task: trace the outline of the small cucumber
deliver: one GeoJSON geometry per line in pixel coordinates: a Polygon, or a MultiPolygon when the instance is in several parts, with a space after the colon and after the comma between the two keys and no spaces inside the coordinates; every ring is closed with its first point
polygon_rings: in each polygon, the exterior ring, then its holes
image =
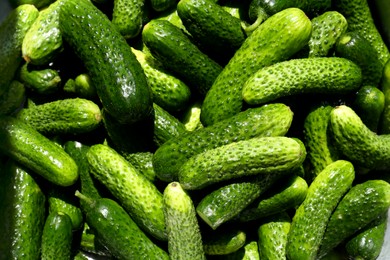
{"type": "Polygon", "coordinates": [[[78,75],[75,79],[68,79],[64,85],[63,89],[65,92],[75,94],[77,97],[89,99],[95,99],[97,96],[96,89],[92,83],[92,81],[89,75],[85,73],[83,73],[78,75]]]}
{"type": "Polygon", "coordinates": [[[380,86],[385,98],[385,105],[380,122],[379,129],[379,133],[382,134],[390,134],[390,58],[389,60],[385,65],[383,72],[382,79],[380,86]]]}
{"type": "Polygon", "coordinates": [[[102,120],[102,114],[98,105],[88,99],[76,98],[68,98],[45,103],[29,108],[25,108],[20,110],[17,115],[17,118],[28,124],[39,132],[45,135],[74,134],[86,133],[96,129],[100,124],[102,120]]]}
{"type": "Polygon", "coordinates": [[[260,260],[258,245],[257,241],[253,240],[251,241],[247,241],[245,245],[236,251],[232,253],[227,255],[223,255],[220,259],[231,260],[260,260]]]}
{"type": "Polygon", "coordinates": [[[152,9],[158,12],[162,12],[170,9],[171,8],[176,6],[177,2],[176,0],[151,0],[150,2],[152,9]]]}
{"type": "Polygon", "coordinates": [[[188,132],[189,131],[193,131],[195,130],[203,127],[202,123],[200,121],[201,105],[201,101],[195,101],[187,107],[187,108],[183,113],[181,120],[188,132]]]}
{"type": "Polygon", "coordinates": [[[203,243],[204,250],[206,255],[227,255],[233,253],[237,251],[244,246],[247,240],[247,236],[245,232],[239,228],[226,228],[228,229],[223,229],[216,232],[216,231],[208,233],[204,236],[203,243]]]}
{"type": "Polygon", "coordinates": [[[66,260],[71,258],[71,251],[73,235],[72,232],[72,222],[70,218],[67,214],[60,212],[55,211],[48,214],[43,231],[42,237],[41,260],[49,260],[53,259],[66,260]]]}
{"type": "Polygon", "coordinates": [[[25,100],[26,96],[26,89],[24,85],[20,82],[16,80],[13,80],[9,85],[7,89],[1,96],[0,94],[0,114],[1,116],[6,115],[11,115],[17,112],[22,106],[22,105],[25,100]]]}
{"type": "Polygon", "coordinates": [[[286,254],[289,259],[295,259],[299,260],[310,259],[316,259],[321,243],[323,236],[332,213],[335,208],[344,195],[351,188],[355,175],[353,164],[347,161],[339,160],[330,164],[319,173],[310,185],[308,189],[306,198],[298,208],[293,217],[286,247],[286,254]]]}
{"type": "Polygon", "coordinates": [[[143,14],[144,10],[145,0],[113,0],[112,23],[117,29],[120,33],[125,39],[134,38],[141,32],[143,23],[143,14]]]}
{"type": "Polygon", "coordinates": [[[345,195],[339,203],[332,214],[323,237],[318,256],[321,257],[329,251],[366,226],[381,214],[387,211],[390,206],[390,184],[382,180],[369,180],[352,187],[345,195]],[[370,211],[365,210],[368,204],[370,208],[370,211]]]}
{"type": "Polygon", "coordinates": [[[168,141],[158,148],[155,152],[153,158],[153,163],[157,177],[163,180],[177,180],[177,174],[182,164],[194,155],[219,146],[242,140],[246,140],[258,136],[282,136],[287,133],[292,121],[293,114],[289,107],[281,103],[258,107],[246,110],[232,117],[217,123],[211,126],[198,129],[179,136],[168,141]]]}
{"type": "Polygon", "coordinates": [[[348,59],[336,57],[316,57],[318,58],[294,59],[277,63],[259,70],[248,79],[243,86],[242,93],[243,100],[250,105],[258,105],[273,101],[279,98],[293,95],[313,93],[318,94],[346,94],[358,89],[362,81],[362,71],[357,65],[348,59]]]}
{"type": "Polygon", "coordinates": [[[191,260],[206,259],[199,226],[194,205],[191,198],[178,182],[171,182],[165,187],[163,194],[163,205],[166,227],[168,238],[168,251],[171,259],[187,259],[191,260]]]}
{"type": "Polygon", "coordinates": [[[52,141],[41,134],[33,128],[21,120],[8,116],[0,117],[0,151],[17,161],[21,164],[53,183],[60,186],[69,186],[74,184],[79,177],[77,165],[73,159],[59,146],[52,141]]]}

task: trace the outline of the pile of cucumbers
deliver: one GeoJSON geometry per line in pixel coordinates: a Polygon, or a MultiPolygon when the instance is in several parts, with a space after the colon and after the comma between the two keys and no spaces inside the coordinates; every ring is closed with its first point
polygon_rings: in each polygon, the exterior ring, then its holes
{"type": "Polygon", "coordinates": [[[377,259],[383,251],[390,204],[390,56],[386,22],[390,16],[384,12],[387,1],[377,0],[375,5],[366,0],[179,0],[9,0],[12,10],[0,25],[0,259],[215,259],[256,260],[377,259]],[[384,19],[374,20],[380,14],[384,19]]]}

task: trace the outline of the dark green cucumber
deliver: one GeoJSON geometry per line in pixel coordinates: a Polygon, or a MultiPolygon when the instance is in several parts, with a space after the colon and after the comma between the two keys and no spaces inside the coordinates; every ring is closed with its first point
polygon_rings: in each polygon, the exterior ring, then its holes
{"type": "Polygon", "coordinates": [[[150,116],[152,109],[152,99],[151,92],[147,84],[146,78],[141,66],[132,52],[126,41],[115,28],[105,14],[104,14],[90,2],[85,0],[67,0],[61,5],[60,14],[60,27],[64,38],[83,62],[91,78],[104,108],[118,121],[124,123],[130,123],[135,122],[150,116]]]}
{"type": "Polygon", "coordinates": [[[390,206],[390,184],[382,180],[369,180],[352,187],[349,192],[347,192],[333,212],[326,229],[322,241],[318,256],[321,257],[329,251],[366,226],[381,214],[387,211],[390,206]],[[365,210],[368,205],[370,209],[370,211],[365,210]]]}
{"type": "Polygon", "coordinates": [[[289,107],[281,103],[258,107],[246,110],[232,117],[217,123],[215,125],[198,129],[179,136],[168,141],[158,148],[154,154],[153,163],[157,177],[163,180],[176,180],[178,172],[182,164],[192,156],[211,149],[234,142],[248,139],[259,136],[282,136],[287,133],[292,121],[293,114],[289,107]]]}
{"type": "Polygon", "coordinates": [[[102,114],[98,105],[88,99],[76,98],[71,98],[67,99],[63,99],[41,104],[34,107],[21,109],[17,114],[17,118],[28,124],[39,132],[45,135],[66,134],[75,134],[86,133],[96,129],[100,124],[102,120],[102,114]]]}
{"type": "Polygon", "coordinates": [[[199,225],[194,205],[192,200],[188,193],[184,190],[178,182],[170,182],[165,188],[163,194],[163,205],[166,227],[168,238],[168,251],[171,259],[187,259],[191,260],[206,259],[199,225]]]}
{"type": "Polygon", "coordinates": [[[237,251],[245,245],[247,237],[246,233],[242,229],[236,228],[229,228],[221,230],[217,232],[215,231],[205,235],[203,240],[203,244],[204,250],[206,255],[227,255],[237,251]]]}
{"type": "Polygon", "coordinates": [[[247,38],[215,80],[207,94],[203,102],[201,114],[201,120],[203,125],[207,126],[215,123],[223,119],[229,118],[242,110],[243,103],[242,96],[242,87],[245,81],[254,73],[261,68],[289,58],[304,46],[308,42],[311,31],[311,23],[307,16],[301,10],[294,8],[290,8],[278,13],[268,19],[263,23],[247,38]]]}
{"type": "Polygon", "coordinates": [[[176,6],[177,2],[176,0],[151,0],[150,2],[152,9],[158,12],[162,12],[170,9],[176,6]]]}
{"type": "Polygon", "coordinates": [[[157,19],[164,20],[168,21],[174,25],[179,28],[188,35],[190,35],[187,31],[180,18],[177,12],[177,8],[173,8],[166,10],[166,11],[159,14],[153,19],[157,19]]]}
{"type": "Polygon", "coordinates": [[[251,241],[247,241],[245,245],[236,251],[230,254],[221,256],[221,259],[230,260],[260,260],[258,245],[257,241],[253,240],[251,241]]]}
{"type": "Polygon", "coordinates": [[[35,6],[28,4],[24,5],[21,5],[12,10],[6,17],[0,26],[0,60],[2,61],[0,67],[0,96],[4,93],[13,79],[17,71],[23,60],[21,53],[23,39],[31,26],[38,16],[39,12],[35,6]]]}
{"type": "Polygon", "coordinates": [[[369,169],[387,169],[390,165],[390,134],[378,135],[367,127],[353,109],[345,105],[342,105],[337,107],[331,112],[330,123],[333,138],[335,141],[335,146],[342,154],[356,165],[369,169]]]}
{"type": "Polygon", "coordinates": [[[370,7],[373,12],[374,17],[377,17],[374,22],[377,24],[379,32],[380,32],[384,41],[387,46],[390,46],[390,18],[389,14],[390,6],[390,2],[389,2],[385,0],[376,0],[372,2],[372,5],[370,1],[370,7]]]}
{"type": "Polygon", "coordinates": [[[259,137],[231,143],[214,148],[193,156],[188,159],[180,168],[178,174],[178,178],[181,185],[187,190],[200,189],[212,184],[243,177],[265,174],[275,174],[282,172],[290,171],[300,166],[303,162],[306,156],[306,151],[303,145],[293,138],[283,137],[259,137]]]}
{"type": "Polygon", "coordinates": [[[347,161],[339,160],[330,164],[319,173],[310,185],[308,189],[306,198],[298,208],[293,217],[286,247],[286,256],[290,259],[316,259],[321,243],[323,235],[324,234],[329,220],[334,209],[347,191],[351,188],[355,175],[353,164],[347,161]]]}
{"type": "Polygon", "coordinates": [[[166,20],[154,19],[143,27],[142,38],[144,43],[156,59],[162,63],[165,68],[188,85],[193,93],[197,93],[204,96],[210,88],[214,81],[221,71],[222,67],[199,49],[182,30],[166,20]]]}
{"type": "Polygon", "coordinates": [[[9,85],[8,87],[2,95],[0,95],[0,115],[9,115],[13,114],[18,111],[17,110],[21,108],[24,101],[26,97],[26,90],[24,85],[20,82],[16,80],[13,80],[9,85]]]}
{"type": "Polygon", "coordinates": [[[157,179],[153,166],[152,159],[153,161],[153,153],[151,152],[141,152],[129,153],[123,152],[122,155],[125,159],[131,163],[135,168],[149,180],[152,182],[156,181],[157,179]]]}
{"type": "Polygon", "coordinates": [[[277,63],[267,67],[260,69],[255,73],[244,83],[242,91],[242,97],[245,102],[251,105],[258,105],[273,101],[279,98],[289,96],[309,93],[334,95],[350,93],[359,88],[362,82],[362,72],[359,66],[347,59],[336,57],[316,57],[318,58],[294,59],[277,63]]]}
{"type": "Polygon", "coordinates": [[[166,240],[167,236],[165,228],[165,222],[163,210],[163,196],[156,186],[144,176],[133,166],[121,156],[116,151],[109,147],[101,144],[96,144],[91,146],[86,155],[90,167],[90,171],[96,179],[98,179],[120,202],[133,219],[142,230],[161,240],[166,240]]]}
{"type": "Polygon", "coordinates": [[[134,38],[141,32],[143,23],[143,16],[145,0],[113,0],[112,23],[117,29],[123,37],[127,39],[134,38]]]}
{"type": "Polygon", "coordinates": [[[79,176],[77,166],[73,159],[58,145],[38,132],[33,128],[19,119],[7,116],[9,117],[0,117],[0,151],[46,179],[60,186],[69,186],[74,184],[77,180],[79,176]]]}
{"type": "Polygon", "coordinates": [[[288,236],[291,226],[291,219],[289,215],[285,212],[281,212],[281,213],[267,217],[264,221],[263,220],[257,230],[258,236],[258,240],[260,259],[266,259],[270,260],[285,259],[286,255],[286,248],[288,236]]]}
{"type": "Polygon", "coordinates": [[[390,134],[390,58],[389,60],[385,65],[384,69],[383,70],[382,80],[380,85],[380,89],[381,89],[384,95],[385,99],[385,105],[379,125],[379,133],[382,134],[390,134]]]}
{"type": "Polygon", "coordinates": [[[62,35],[59,26],[59,6],[62,1],[55,1],[40,12],[38,17],[27,32],[23,40],[22,47],[22,55],[25,61],[37,65],[42,65],[49,64],[63,48],[62,35]]]}
{"type": "Polygon", "coordinates": [[[103,198],[95,200],[89,198],[78,192],[76,192],[76,196],[85,201],[89,208],[86,212],[86,220],[88,224],[94,232],[99,238],[102,243],[116,259],[169,259],[168,254],[154,243],[150,239],[137,225],[124,209],[124,208],[115,201],[107,198],[103,198]]]}
{"type": "Polygon", "coordinates": [[[382,76],[383,66],[382,62],[378,58],[377,52],[372,44],[358,32],[354,31],[355,32],[347,32],[342,35],[338,40],[335,46],[335,56],[343,57],[352,61],[358,65],[362,70],[362,85],[366,85],[379,86],[380,81],[382,76]]]}
{"type": "Polygon", "coordinates": [[[89,75],[85,73],[83,73],[78,75],[75,79],[69,78],[64,85],[63,89],[65,92],[75,94],[77,97],[91,99],[95,99],[97,96],[96,89],[92,83],[92,81],[89,75]]]}
{"type": "Polygon", "coordinates": [[[18,164],[11,160],[9,160],[2,170],[0,177],[0,217],[2,220],[0,223],[0,259],[22,259],[27,257],[32,260],[36,260],[40,259],[41,238],[45,222],[45,196],[41,189],[31,174],[18,164]]]}
{"type": "Polygon", "coordinates": [[[47,260],[56,259],[63,260],[70,259],[72,251],[72,242],[73,238],[72,227],[72,222],[70,218],[67,214],[60,212],[55,211],[48,214],[43,231],[42,237],[41,260],[47,260]]]}

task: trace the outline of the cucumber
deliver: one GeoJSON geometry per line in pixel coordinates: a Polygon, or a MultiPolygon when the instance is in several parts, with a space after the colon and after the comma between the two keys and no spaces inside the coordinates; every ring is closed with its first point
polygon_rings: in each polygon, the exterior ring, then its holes
{"type": "Polygon", "coordinates": [[[384,41],[387,46],[390,46],[390,30],[389,26],[390,22],[389,15],[390,6],[390,2],[389,2],[385,0],[376,0],[371,4],[373,5],[369,4],[371,9],[372,7],[374,17],[378,17],[378,19],[374,19],[378,27],[378,29],[381,34],[384,41]]]}
{"type": "Polygon", "coordinates": [[[293,114],[289,107],[281,103],[258,107],[246,110],[232,117],[215,124],[215,125],[198,129],[179,136],[168,141],[158,148],[155,152],[153,158],[153,164],[156,174],[159,179],[168,181],[173,180],[177,180],[177,175],[181,165],[191,157],[202,152],[224,145],[241,140],[246,140],[258,136],[282,136],[287,133],[292,121],[293,114]]]}
{"type": "Polygon", "coordinates": [[[13,80],[9,85],[7,89],[0,97],[0,114],[1,116],[6,115],[11,115],[15,113],[21,108],[24,101],[25,101],[26,95],[26,89],[24,85],[20,82],[16,80],[13,80]]]}
{"type": "Polygon", "coordinates": [[[103,198],[95,200],[91,199],[76,191],[76,196],[85,201],[89,208],[86,213],[86,220],[88,224],[105,246],[116,259],[169,259],[168,254],[154,243],[137,225],[122,207],[115,201],[107,198],[103,198]]]}
{"type": "Polygon", "coordinates": [[[195,44],[191,42],[189,37],[177,27],[168,21],[159,19],[153,19],[143,27],[142,38],[143,42],[155,58],[162,63],[165,68],[180,79],[190,87],[192,92],[203,96],[207,93],[214,81],[221,71],[222,67],[199,49],[195,44]]]}
{"type": "Polygon", "coordinates": [[[318,255],[320,257],[343,242],[348,238],[366,226],[377,217],[388,210],[390,206],[390,184],[382,180],[369,180],[352,187],[349,192],[346,193],[332,214],[323,237],[320,249],[318,255]],[[369,205],[370,209],[368,212],[365,205],[369,205]]]}
{"type": "Polygon", "coordinates": [[[189,131],[193,131],[195,130],[203,127],[202,123],[200,121],[201,105],[201,101],[195,101],[187,107],[187,108],[183,113],[181,120],[188,132],[189,131]]]}
{"type": "Polygon", "coordinates": [[[378,58],[377,52],[372,44],[358,32],[354,31],[355,32],[347,32],[342,35],[338,40],[335,47],[335,55],[341,57],[348,59],[352,61],[358,65],[362,70],[362,85],[367,85],[378,86],[381,80],[383,68],[383,64],[378,58]]]}
{"type": "Polygon", "coordinates": [[[41,134],[33,128],[19,119],[8,116],[0,117],[0,152],[10,157],[42,177],[55,184],[61,186],[71,186],[76,182],[79,176],[77,166],[73,159],[59,146],[52,141],[41,134]]]}
{"type": "Polygon", "coordinates": [[[176,0],[151,0],[150,2],[152,9],[156,11],[157,12],[162,12],[170,9],[171,8],[176,6],[177,2],[176,0]]]}
{"type": "Polygon", "coordinates": [[[42,238],[42,245],[41,260],[57,259],[62,260],[70,259],[71,255],[72,239],[73,239],[72,228],[72,223],[70,218],[67,214],[60,212],[55,211],[48,214],[46,219],[45,224],[43,231],[42,238]]]}
{"type": "Polygon", "coordinates": [[[36,8],[41,9],[49,5],[55,1],[53,0],[9,0],[8,2],[10,3],[11,7],[16,8],[20,5],[26,5],[24,4],[34,5],[36,8]]]}
{"type": "Polygon", "coordinates": [[[245,245],[236,251],[230,254],[226,255],[222,255],[221,259],[230,260],[260,260],[258,245],[257,241],[253,240],[251,241],[247,241],[245,245]]]}
{"type": "Polygon", "coordinates": [[[211,232],[205,236],[204,235],[203,244],[204,250],[206,255],[227,255],[235,252],[242,248],[245,244],[247,240],[247,236],[245,232],[239,228],[228,228],[215,232],[211,232]]]}
{"type": "Polygon", "coordinates": [[[117,29],[124,38],[127,39],[134,38],[141,32],[143,23],[143,14],[144,10],[145,0],[114,0],[113,2],[112,19],[112,23],[117,29]]]}
{"type": "Polygon", "coordinates": [[[301,10],[294,8],[290,8],[282,11],[269,18],[256,29],[244,42],[218,76],[215,80],[207,94],[203,102],[201,114],[201,121],[204,126],[211,125],[217,122],[230,117],[241,111],[243,106],[242,93],[242,87],[245,81],[254,73],[261,68],[283,60],[287,59],[302,48],[308,42],[311,31],[311,22],[301,10]]]}
{"type": "Polygon", "coordinates": [[[0,176],[0,217],[2,220],[0,223],[0,259],[22,259],[27,257],[32,260],[36,260],[40,259],[41,238],[45,222],[45,216],[46,210],[45,203],[46,199],[44,194],[35,179],[35,177],[13,160],[8,160],[4,167],[0,176]]]}
{"type": "Polygon", "coordinates": [[[21,53],[23,39],[27,32],[38,16],[39,12],[37,8],[29,3],[24,5],[21,5],[12,10],[5,18],[2,22],[0,26],[0,60],[2,61],[0,67],[0,96],[4,93],[14,78],[17,71],[23,60],[21,53]]]}
{"type": "Polygon", "coordinates": [[[292,138],[284,137],[260,137],[231,143],[218,147],[190,157],[180,168],[178,174],[179,181],[183,188],[188,190],[201,189],[212,184],[221,182],[246,176],[276,174],[276,173],[290,171],[300,166],[303,162],[306,156],[306,151],[302,145],[292,138]]]}
{"type": "Polygon", "coordinates": [[[122,123],[131,123],[139,121],[149,116],[152,112],[152,99],[151,92],[141,66],[132,52],[126,41],[115,28],[106,15],[102,12],[90,2],[85,0],[67,0],[61,5],[60,14],[60,28],[64,39],[84,64],[100,99],[104,108],[117,120],[122,123]]]}
{"type": "Polygon", "coordinates": [[[90,147],[86,155],[90,167],[90,171],[95,178],[105,186],[122,205],[141,229],[160,240],[167,240],[167,235],[165,228],[165,222],[163,210],[163,196],[154,184],[153,184],[127,161],[114,150],[107,146],[100,144],[95,144],[90,147]]]}
{"type": "Polygon", "coordinates": [[[40,12],[38,17],[27,32],[22,43],[22,55],[25,61],[37,65],[45,65],[51,62],[63,48],[62,35],[59,26],[59,6],[62,1],[55,1],[40,12]]]}
{"type": "Polygon", "coordinates": [[[151,152],[137,152],[133,153],[123,153],[122,156],[128,161],[142,174],[149,180],[154,183],[157,179],[153,166],[152,160],[153,158],[153,153],[151,152]]]}
{"type": "Polygon", "coordinates": [[[338,203],[351,187],[355,176],[354,168],[353,164],[348,161],[343,160],[339,160],[330,164],[319,173],[310,185],[308,189],[306,198],[298,208],[293,216],[286,247],[286,256],[290,259],[316,259],[321,243],[324,234],[329,220],[333,211],[336,207],[338,203]]]}
{"type": "Polygon", "coordinates": [[[64,92],[75,94],[77,97],[89,99],[95,99],[97,96],[96,89],[92,83],[92,81],[89,75],[85,73],[83,73],[78,75],[75,79],[71,79],[71,78],[67,80],[63,87],[64,92]]]}
{"type": "Polygon", "coordinates": [[[158,14],[154,19],[157,19],[169,21],[171,23],[182,30],[186,35],[190,35],[183,24],[182,21],[177,12],[177,5],[176,7],[169,9],[163,12],[158,14]]]}
{"type": "Polygon", "coordinates": [[[282,259],[286,259],[286,248],[288,236],[291,226],[291,219],[289,215],[285,212],[281,212],[281,213],[267,217],[264,221],[263,220],[257,230],[258,236],[258,240],[260,259],[266,259],[273,260],[282,259]]]}
{"type": "Polygon", "coordinates": [[[309,93],[333,95],[340,94],[346,94],[358,89],[362,82],[362,72],[359,66],[347,59],[336,57],[318,57],[316,58],[296,59],[280,62],[270,66],[260,69],[249,78],[244,84],[242,90],[242,97],[245,102],[251,105],[258,105],[277,100],[278,98],[300,94],[307,94],[309,93]]]}
{"type": "Polygon", "coordinates": [[[383,70],[382,80],[380,85],[380,89],[381,89],[384,95],[385,99],[385,105],[379,125],[379,133],[382,134],[390,134],[390,59],[385,65],[384,69],[383,70]]]}
{"type": "Polygon", "coordinates": [[[193,201],[187,192],[183,190],[182,186],[177,182],[170,182],[165,188],[163,194],[163,205],[166,227],[168,238],[168,250],[170,259],[189,259],[193,260],[200,259],[206,259],[199,226],[193,201]]]}
{"type": "Polygon", "coordinates": [[[34,107],[21,109],[17,114],[17,118],[28,124],[39,132],[45,135],[72,134],[78,134],[90,132],[100,126],[102,119],[102,114],[98,105],[88,99],[76,98],[68,98],[45,103],[38,105],[34,107]]]}
{"type": "Polygon", "coordinates": [[[337,107],[331,112],[330,123],[333,138],[335,141],[335,146],[342,154],[356,165],[369,169],[387,169],[390,165],[390,135],[378,135],[370,130],[362,121],[353,109],[346,105],[342,105],[337,107]]]}

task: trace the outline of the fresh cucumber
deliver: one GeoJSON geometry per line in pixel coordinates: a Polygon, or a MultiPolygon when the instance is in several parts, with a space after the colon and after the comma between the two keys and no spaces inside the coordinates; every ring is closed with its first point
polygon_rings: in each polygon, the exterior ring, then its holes
{"type": "Polygon", "coordinates": [[[205,256],[204,247],[194,205],[192,200],[188,193],[186,192],[178,182],[170,182],[165,188],[163,194],[163,205],[166,227],[168,238],[168,251],[171,259],[187,259],[191,260],[202,259],[206,259],[205,256]]]}
{"type": "Polygon", "coordinates": [[[21,5],[29,4],[30,5],[34,5],[36,8],[41,9],[49,5],[55,1],[53,0],[9,0],[9,4],[10,3],[12,7],[16,8],[21,5]]]}
{"type": "Polygon", "coordinates": [[[379,133],[382,134],[390,134],[390,58],[389,60],[385,65],[384,69],[383,70],[382,80],[380,86],[380,88],[384,95],[385,99],[385,105],[379,125],[379,133]]]}
{"type": "Polygon", "coordinates": [[[118,121],[124,123],[130,123],[135,122],[150,116],[152,109],[152,98],[150,89],[147,84],[147,80],[141,66],[132,52],[126,41],[115,28],[106,15],[90,2],[86,0],[67,0],[61,5],[60,12],[60,28],[64,39],[84,64],[91,78],[104,108],[118,121]]]}
{"type": "Polygon", "coordinates": [[[372,2],[372,6],[371,4],[369,4],[371,9],[372,7],[374,17],[378,17],[375,21],[379,28],[378,29],[381,34],[384,41],[387,46],[390,46],[390,27],[389,29],[390,21],[389,11],[390,9],[390,3],[386,0],[376,0],[372,2]]]}
{"type": "Polygon", "coordinates": [[[210,256],[219,255],[227,255],[233,253],[237,251],[244,246],[247,240],[247,235],[242,229],[238,228],[229,228],[228,228],[217,231],[211,232],[205,235],[203,240],[203,244],[204,250],[206,255],[210,256]]]}
{"type": "Polygon", "coordinates": [[[151,0],[150,2],[152,9],[158,12],[162,12],[170,9],[171,8],[176,6],[177,5],[177,1],[175,0],[151,0]]]}
{"type": "Polygon", "coordinates": [[[246,110],[232,117],[217,123],[211,126],[198,129],[179,136],[168,141],[158,148],[155,152],[153,158],[153,163],[157,177],[163,180],[177,180],[177,174],[182,164],[194,155],[219,146],[242,140],[246,140],[258,136],[282,136],[286,134],[292,122],[293,114],[289,107],[281,103],[258,107],[246,110]]]}
{"type": "Polygon", "coordinates": [[[24,101],[26,97],[26,89],[24,85],[20,82],[16,80],[13,80],[5,91],[0,97],[0,115],[11,115],[15,113],[21,108],[24,101]]]}
{"type": "Polygon", "coordinates": [[[29,169],[57,185],[62,186],[69,186],[74,184],[79,177],[77,165],[71,157],[59,146],[52,141],[41,134],[33,128],[21,120],[8,116],[0,117],[0,151],[15,160],[29,169]]]}
{"type": "Polygon", "coordinates": [[[213,83],[203,102],[201,114],[201,121],[204,126],[211,125],[223,119],[229,118],[242,110],[243,103],[242,96],[242,87],[245,81],[254,73],[261,68],[289,58],[303,47],[308,42],[311,32],[311,22],[301,9],[291,8],[282,11],[270,17],[255,30],[244,42],[218,76],[213,83]]]}
{"type": "Polygon", "coordinates": [[[141,32],[143,24],[143,14],[144,10],[145,0],[114,0],[113,2],[112,19],[112,23],[117,29],[123,37],[127,39],[134,38],[141,32]]]}
{"type": "Polygon", "coordinates": [[[201,105],[201,101],[195,101],[187,107],[187,108],[183,113],[181,120],[188,132],[189,131],[193,131],[204,126],[202,124],[200,121],[201,105]]]}
{"type": "Polygon", "coordinates": [[[260,69],[249,78],[244,84],[242,90],[242,97],[245,102],[251,105],[258,105],[273,101],[279,98],[293,95],[313,93],[318,94],[346,94],[358,89],[362,82],[362,72],[359,66],[347,59],[336,57],[318,57],[316,58],[296,59],[280,62],[270,66],[260,69]]]}
{"type": "Polygon", "coordinates": [[[135,168],[149,180],[152,182],[156,181],[157,179],[153,166],[152,159],[153,161],[153,153],[151,152],[143,152],[127,153],[125,152],[121,154],[125,159],[131,163],[135,168]]]}
{"type": "Polygon", "coordinates": [[[298,208],[293,217],[286,247],[286,256],[290,259],[316,259],[321,243],[323,236],[332,213],[338,203],[351,187],[355,176],[353,164],[347,161],[339,160],[330,164],[319,173],[310,185],[308,189],[306,198],[298,208]]]}
{"type": "Polygon", "coordinates": [[[227,255],[223,255],[220,259],[231,260],[260,260],[258,245],[257,241],[253,240],[251,241],[247,241],[245,245],[236,251],[232,253],[227,255]]]}
{"type": "Polygon", "coordinates": [[[69,78],[63,86],[63,90],[67,93],[71,93],[76,95],[77,97],[90,99],[92,100],[96,98],[97,96],[96,89],[92,83],[92,81],[90,77],[87,73],[82,73],[75,77],[75,79],[69,78]]]}

